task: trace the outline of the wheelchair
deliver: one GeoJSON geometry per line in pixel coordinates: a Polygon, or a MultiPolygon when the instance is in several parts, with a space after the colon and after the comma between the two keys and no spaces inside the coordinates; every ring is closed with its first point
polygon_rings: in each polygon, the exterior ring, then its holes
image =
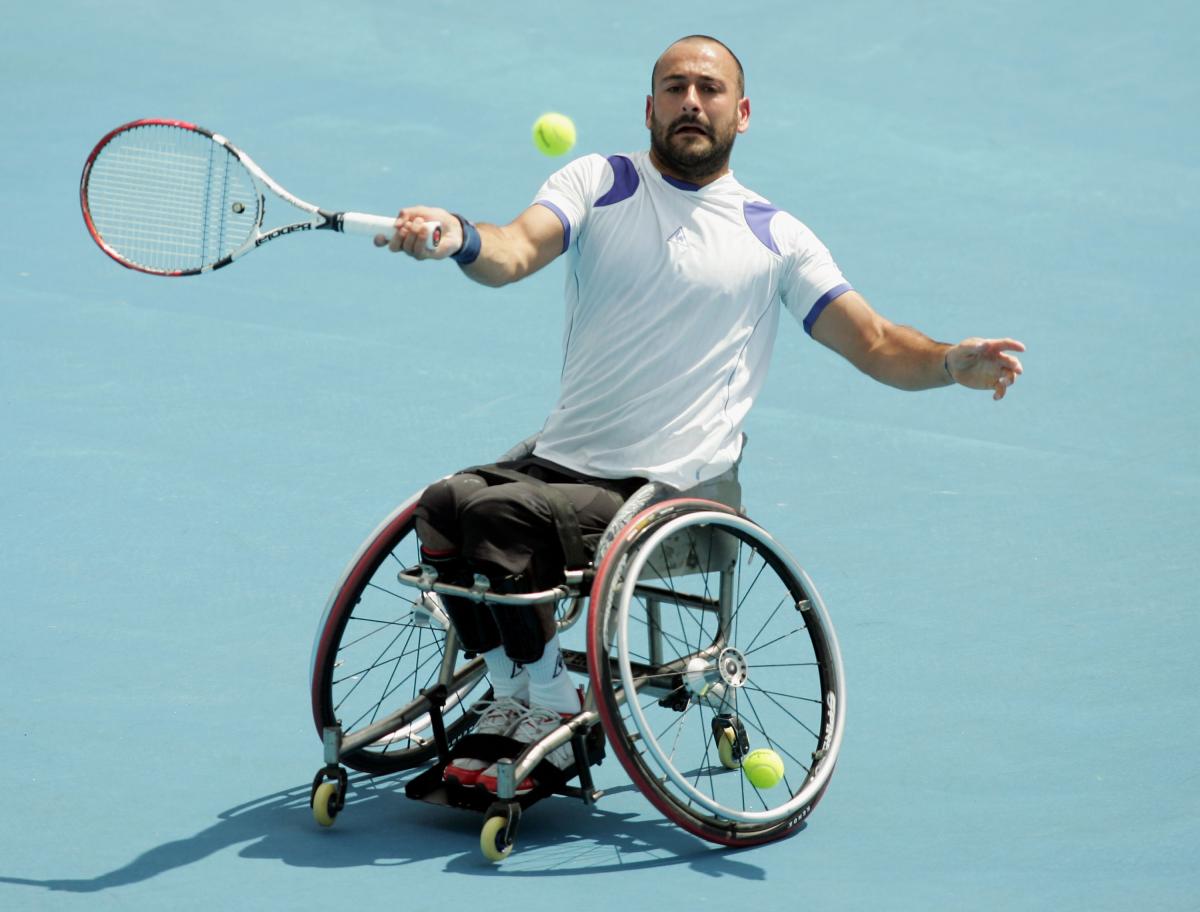
{"type": "MultiPolygon", "coordinates": [[[[750,846],[782,838],[804,824],[829,785],[842,742],[846,709],[844,677],[838,642],[827,611],[809,576],[773,538],[744,514],[737,468],[684,493],[653,482],[636,491],[611,521],[589,566],[567,568],[564,583],[543,593],[494,593],[481,575],[471,587],[446,585],[419,558],[413,511],[421,491],[406,500],[364,541],[333,590],[317,632],[310,668],[313,719],[324,746],[324,765],[314,778],[310,802],[316,822],[329,827],[345,805],[349,769],[378,776],[426,767],[405,785],[407,797],[484,813],[479,847],[494,862],[512,853],[522,811],[548,794],[569,795],[590,805],[603,797],[590,772],[611,750],[638,790],[670,821],[700,838],[726,846],[750,846]],[[497,794],[443,780],[442,772],[490,699],[483,660],[463,650],[440,600],[446,594],[504,607],[554,602],[560,632],[586,618],[586,651],[563,649],[567,668],[587,681],[582,712],[515,756],[497,756],[497,794]],[[754,785],[741,766],[759,748],[771,749],[783,762],[783,775],[771,786],[754,785]],[[546,755],[569,742],[575,761],[566,780],[552,776],[546,755]],[[532,773],[540,787],[518,796],[515,786],[532,773]]],[[[501,458],[515,459],[532,451],[532,437],[501,458]]]]}

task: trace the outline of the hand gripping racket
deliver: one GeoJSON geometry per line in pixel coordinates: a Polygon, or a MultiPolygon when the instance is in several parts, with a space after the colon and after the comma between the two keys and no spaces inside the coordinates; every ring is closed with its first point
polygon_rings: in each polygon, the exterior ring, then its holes
{"type": "MultiPolygon", "coordinates": [[[[188,122],[144,118],[113,129],[93,149],[84,166],[80,189],[81,205],[87,228],[100,248],[123,266],[150,274],[168,276],[192,275],[221,268],[266,242],[294,232],[321,229],[365,235],[393,234],[396,218],[353,212],[329,212],[295,197],[266,174],[252,159],[222,136],[188,122]],[[299,211],[300,219],[263,228],[268,193],[299,211]]],[[[440,241],[441,225],[431,221],[426,246],[432,250],[440,241]]]]}

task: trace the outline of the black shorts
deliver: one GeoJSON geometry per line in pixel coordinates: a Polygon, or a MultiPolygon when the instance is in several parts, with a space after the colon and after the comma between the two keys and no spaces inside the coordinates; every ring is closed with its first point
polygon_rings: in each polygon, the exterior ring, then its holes
{"type": "Polygon", "coordinates": [[[622,504],[646,481],[641,478],[603,479],[578,473],[534,455],[517,460],[469,469],[428,486],[415,509],[423,547],[430,556],[458,557],[474,572],[483,573],[496,585],[507,579],[510,591],[538,591],[561,583],[567,558],[547,485],[567,500],[589,560],[605,528],[622,504]],[[511,478],[513,471],[533,480],[527,482],[511,478]]]}

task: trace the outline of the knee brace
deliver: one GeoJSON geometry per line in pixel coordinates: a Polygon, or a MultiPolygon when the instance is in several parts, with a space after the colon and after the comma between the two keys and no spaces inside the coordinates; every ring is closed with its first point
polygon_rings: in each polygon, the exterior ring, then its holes
{"type": "MultiPolygon", "coordinates": [[[[486,652],[502,644],[501,632],[491,614],[486,607],[466,599],[440,593],[440,598],[465,650],[472,653],[486,652]]],[[[455,585],[470,586],[473,577],[463,560],[456,555],[447,557],[433,556],[422,546],[421,553],[422,563],[430,565],[437,573],[439,581],[455,585]]]]}
{"type": "Polygon", "coordinates": [[[528,664],[536,661],[544,655],[546,641],[543,624],[534,607],[516,606],[492,606],[491,615],[498,630],[507,656],[518,664],[528,664]]]}
{"type": "MultiPolygon", "coordinates": [[[[515,662],[525,664],[536,661],[543,655],[547,638],[543,621],[536,606],[491,605],[490,609],[493,620],[498,630],[507,656],[515,662]]],[[[532,591],[523,577],[501,576],[493,576],[492,590],[498,593],[509,594],[532,591]]]]}
{"type": "Polygon", "coordinates": [[[443,594],[439,596],[466,652],[471,653],[483,653],[494,649],[502,644],[502,634],[491,614],[486,607],[463,599],[443,594]]]}

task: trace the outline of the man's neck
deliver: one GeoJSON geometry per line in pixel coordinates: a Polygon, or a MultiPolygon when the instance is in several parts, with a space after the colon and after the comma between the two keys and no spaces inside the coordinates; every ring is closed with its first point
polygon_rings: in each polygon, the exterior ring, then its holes
{"type": "Polygon", "coordinates": [[[727,159],[719,169],[707,175],[699,176],[689,173],[683,173],[676,169],[665,165],[659,158],[655,150],[652,147],[649,151],[649,157],[652,164],[661,174],[674,180],[692,184],[698,187],[703,187],[714,182],[732,171],[730,170],[727,159]]]}

